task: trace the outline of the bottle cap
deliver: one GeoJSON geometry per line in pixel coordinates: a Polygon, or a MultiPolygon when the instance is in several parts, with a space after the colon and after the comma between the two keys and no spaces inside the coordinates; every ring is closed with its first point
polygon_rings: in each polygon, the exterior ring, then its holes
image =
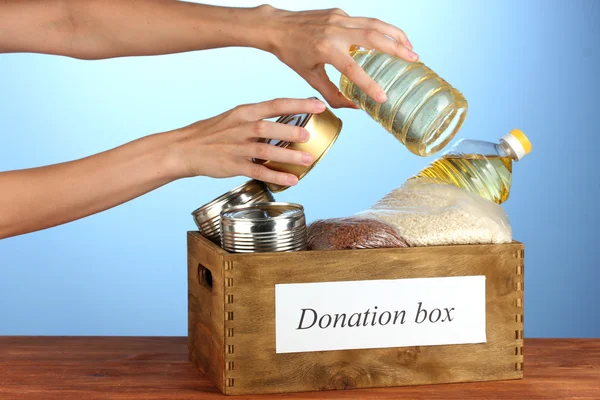
{"type": "Polygon", "coordinates": [[[518,161],[531,152],[532,148],[531,142],[521,130],[517,129],[513,129],[510,133],[504,136],[501,140],[505,142],[513,151],[516,157],[517,162],[518,161]]]}

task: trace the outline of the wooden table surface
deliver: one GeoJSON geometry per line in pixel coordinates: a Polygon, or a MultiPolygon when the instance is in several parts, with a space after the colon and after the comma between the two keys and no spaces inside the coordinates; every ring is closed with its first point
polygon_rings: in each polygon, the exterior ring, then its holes
{"type": "Polygon", "coordinates": [[[513,381],[405,387],[255,396],[224,396],[196,369],[187,360],[186,338],[180,337],[157,338],[151,337],[0,337],[0,400],[37,399],[51,400],[88,399],[191,399],[198,400],[223,398],[238,399],[429,399],[600,399],[600,339],[525,339],[525,379],[513,381]]]}

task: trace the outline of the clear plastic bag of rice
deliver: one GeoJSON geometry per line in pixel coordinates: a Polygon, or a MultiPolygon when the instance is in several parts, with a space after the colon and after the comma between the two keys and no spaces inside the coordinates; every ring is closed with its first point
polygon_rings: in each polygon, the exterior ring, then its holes
{"type": "Polygon", "coordinates": [[[374,205],[368,209],[353,215],[354,218],[363,218],[383,222],[395,228],[400,236],[412,247],[423,246],[467,244],[493,244],[510,243],[512,239],[512,230],[506,213],[501,206],[474,193],[454,185],[443,184],[422,178],[408,180],[405,184],[390,192],[374,205]]]}

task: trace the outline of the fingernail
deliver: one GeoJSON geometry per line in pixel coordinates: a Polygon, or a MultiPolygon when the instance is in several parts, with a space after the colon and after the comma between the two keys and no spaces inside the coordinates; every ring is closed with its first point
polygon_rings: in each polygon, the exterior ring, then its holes
{"type": "Polygon", "coordinates": [[[326,105],[322,102],[318,100],[315,100],[316,107],[317,111],[324,111],[326,109],[326,105]]]}
{"type": "Polygon", "coordinates": [[[376,96],[376,100],[379,102],[383,102],[387,101],[388,97],[386,93],[382,90],[378,92],[376,96]]]}
{"type": "Polygon", "coordinates": [[[300,138],[302,142],[306,142],[310,139],[310,135],[309,131],[303,128],[302,129],[301,133],[300,138]]]}
{"type": "Polygon", "coordinates": [[[410,53],[409,51],[409,56],[411,60],[416,61],[418,58],[418,54],[415,53],[411,51],[410,53]]]}
{"type": "Polygon", "coordinates": [[[297,184],[298,180],[298,178],[296,176],[292,175],[288,175],[286,179],[286,180],[289,185],[293,185],[297,184]]]}
{"type": "Polygon", "coordinates": [[[302,153],[302,155],[301,159],[304,164],[309,165],[314,161],[313,156],[308,153],[302,153]]]}

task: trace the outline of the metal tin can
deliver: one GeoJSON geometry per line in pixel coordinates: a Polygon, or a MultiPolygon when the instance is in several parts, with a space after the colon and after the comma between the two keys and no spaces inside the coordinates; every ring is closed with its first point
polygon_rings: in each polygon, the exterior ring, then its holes
{"type": "Polygon", "coordinates": [[[231,207],[262,202],[273,202],[274,199],[272,194],[263,182],[255,180],[251,180],[235,188],[193,211],[192,215],[197,226],[201,234],[216,244],[220,244],[220,218],[221,212],[231,207]]]}
{"type": "MultiPolygon", "coordinates": [[[[342,121],[330,110],[327,108],[322,113],[316,114],[300,114],[286,115],[281,117],[276,120],[277,123],[299,126],[308,130],[310,134],[310,139],[304,143],[297,143],[268,139],[260,139],[259,142],[268,143],[279,147],[306,152],[312,155],[315,160],[311,165],[307,166],[297,165],[265,160],[254,159],[253,161],[264,165],[270,169],[295,175],[299,180],[309,173],[312,169],[325,155],[333,145],[337,139],[342,129],[342,121]]],[[[290,187],[271,183],[267,183],[267,187],[274,193],[280,192],[290,187]]]]}
{"type": "Polygon", "coordinates": [[[289,252],[307,250],[307,230],[304,209],[300,204],[279,202],[266,202],[229,208],[221,213],[221,246],[227,251],[237,253],[266,252],[289,252]]]}

